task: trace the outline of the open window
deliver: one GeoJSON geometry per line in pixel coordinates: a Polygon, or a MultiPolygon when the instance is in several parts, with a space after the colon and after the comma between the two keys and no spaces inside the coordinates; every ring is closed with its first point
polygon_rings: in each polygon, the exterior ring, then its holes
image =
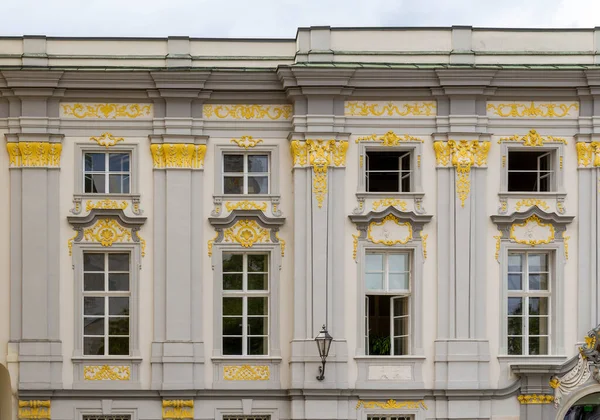
{"type": "Polygon", "coordinates": [[[508,155],[508,191],[515,192],[550,192],[556,190],[555,171],[554,165],[555,155],[555,151],[551,150],[534,150],[509,150],[508,155]]]}
{"type": "Polygon", "coordinates": [[[366,160],[365,183],[367,192],[408,192],[412,191],[412,151],[380,151],[366,150],[366,160]]]}

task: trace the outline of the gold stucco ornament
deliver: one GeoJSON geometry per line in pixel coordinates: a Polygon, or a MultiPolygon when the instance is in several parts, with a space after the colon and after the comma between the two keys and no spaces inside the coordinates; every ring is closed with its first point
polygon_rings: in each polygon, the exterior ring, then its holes
{"type": "Polygon", "coordinates": [[[270,379],[270,369],[268,365],[261,366],[253,365],[243,365],[239,366],[223,366],[223,379],[227,381],[265,381],[270,379]]]}

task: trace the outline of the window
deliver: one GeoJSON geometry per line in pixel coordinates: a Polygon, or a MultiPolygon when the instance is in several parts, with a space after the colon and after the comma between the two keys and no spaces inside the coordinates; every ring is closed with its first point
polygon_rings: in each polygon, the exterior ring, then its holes
{"type": "Polygon", "coordinates": [[[403,253],[366,253],[365,287],[366,291],[365,306],[365,347],[367,355],[405,355],[410,354],[410,280],[411,276],[410,255],[407,251],[403,253]]]}
{"type": "Polygon", "coordinates": [[[223,194],[269,194],[269,177],[270,171],[268,154],[223,154],[223,194]]]}
{"type": "Polygon", "coordinates": [[[392,152],[386,151],[366,151],[366,191],[371,192],[411,192],[411,151],[392,152]]]}
{"type": "Polygon", "coordinates": [[[130,194],[130,153],[122,153],[86,152],[84,155],[84,193],[112,194],[130,194]]]}
{"type": "Polygon", "coordinates": [[[551,281],[550,262],[550,257],[549,253],[529,252],[510,252],[508,256],[507,285],[508,289],[507,306],[507,345],[509,355],[549,355],[550,341],[550,285],[551,281]]]}
{"type": "Polygon", "coordinates": [[[553,167],[554,151],[530,151],[512,150],[508,152],[508,191],[529,192],[547,192],[555,190],[554,172],[553,167]]]}
{"type": "Polygon", "coordinates": [[[368,415],[366,420],[413,420],[414,418],[413,416],[405,415],[368,415]]]}
{"type": "Polygon", "coordinates": [[[130,253],[102,253],[84,252],[83,257],[84,265],[83,284],[83,354],[97,356],[129,355],[130,335],[130,253]]]}
{"type": "Polygon", "coordinates": [[[222,271],[223,275],[222,282],[222,343],[223,355],[269,355],[269,347],[269,258],[268,254],[257,254],[223,253],[222,271]]]}

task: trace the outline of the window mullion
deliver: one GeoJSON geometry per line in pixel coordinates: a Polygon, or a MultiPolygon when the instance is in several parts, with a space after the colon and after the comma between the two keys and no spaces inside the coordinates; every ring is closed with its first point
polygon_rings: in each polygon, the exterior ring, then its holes
{"type": "Polygon", "coordinates": [[[247,296],[243,296],[243,304],[242,327],[242,355],[247,356],[248,354],[247,342],[248,340],[248,331],[247,333],[248,325],[248,311],[247,296]]]}
{"type": "Polygon", "coordinates": [[[243,181],[244,187],[243,185],[244,190],[244,194],[248,194],[248,155],[244,153],[243,158],[243,181]]]}
{"type": "Polygon", "coordinates": [[[111,192],[109,189],[109,172],[110,174],[109,167],[109,153],[105,153],[105,169],[104,173],[105,181],[105,193],[109,193],[111,192]]]}

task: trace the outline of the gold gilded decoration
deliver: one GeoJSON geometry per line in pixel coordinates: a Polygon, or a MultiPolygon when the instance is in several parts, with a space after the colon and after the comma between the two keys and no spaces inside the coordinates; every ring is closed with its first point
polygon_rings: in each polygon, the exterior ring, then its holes
{"type": "Polygon", "coordinates": [[[218,232],[213,239],[208,240],[207,247],[208,245],[208,256],[211,257],[212,255],[212,251],[214,243],[218,237],[218,232]]]}
{"type": "Polygon", "coordinates": [[[128,206],[128,204],[125,200],[120,203],[114,200],[104,199],[94,203],[91,199],[86,202],[86,211],[90,211],[93,209],[118,209],[125,210],[128,206]]]}
{"type": "Polygon", "coordinates": [[[248,201],[242,201],[238,202],[225,202],[225,206],[228,212],[237,209],[246,210],[250,210],[254,209],[263,211],[263,212],[267,210],[267,203],[265,202],[260,203],[248,201]]]}
{"type": "Polygon", "coordinates": [[[583,142],[577,142],[576,147],[578,159],[578,165],[581,167],[588,167],[592,162],[593,157],[593,166],[595,167],[600,166],[600,142],[593,142],[589,143],[583,142]]]}
{"type": "Polygon", "coordinates": [[[563,232],[564,251],[565,259],[568,260],[569,256],[569,247],[568,242],[570,238],[570,236],[565,236],[566,232],[563,232]]]}
{"type": "Polygon", "coordinates": [[[427,244],[428,234],[423,234],[423,232],[420,232],[420,236],[422,240],[423,254],[424,259],[427,259],[427,244]]]}
{"type": "Polygon", "coordinates": [[[538,199],[522,199],[516,203],[516,211],[520,211],[521,207],[529,207],[536,206],[542,209],[547,210],[549,209],[549,207],[545,201],[538,199]]]}
{"type": "Polygon", "coordinates": [[[421,166],[421,155],[417,155],[417,168],[420,168],[421,166]]]}
{"type": "Polygon", "coordinates": [[[269,366],[257,366],[243,365],[241,366],[223,366],[223,379],[227,381],[265,381],[270,379],[270,371],[269,366]]]}
{"type": "Polygon", "coordinates": [[[194,400],[162,400],[162,416],[163,420],[194,419],[194,400]]]}
{"type": "Polygon", "coordinates": [[[279,232],[276,232],[275,235],[278,240],[281,247],[281,256],[284,257],[285,251],[285,247],[286,245],[285,240],[281,239],[279,236],[279,232]]]}
{"type": "Polygon", "coordinates": [[[368,401],[358,400],[356,407],[357,411],[361,406],[368,409],[377,408],[386,410],[391,409],[422,409],[427,410],[428,408],[424,401],[425,400],[413,401],[398,401],[391,399],[385,402],[381,401],[368,401]]]}
{"type": "Polygon", "coordinates": [[[353,258],[356,262],[357,260],[357,255],[358,243],[360,235],[360,233],[355,233],[357,234],[352,234],[353,240],[353,258]]]}
{"type": "Polygon", "coordinates": [[[145,257],[146,242],[140,235],[138,231],[137,233],[137,237],[139,238],[141,246],[141,256],[144,257],[145,257]]]}
{"type": "Polygon", "coordinates": [[[499,258],[499,256],[501,244],[502,234],[500,234],[493,237],[496,239],[495,252],[495,258],[498,262],[499,258]]]}
{"type": "Polygon", "coordinates": [[[40,142],[9,142],[6,145],[9,156],[9,162],[11,167],[60,167],[60,158],[62,147],[62,143],[40,142]]]}
{"type": "Polygon", "coordinates": [[[563,156],[560,156],[559,159],[559,169],[561,169],[562,171],[563,167],[563,156]]]}
{"type": "Polygon", "coordinates": [[[555,377],[549,381],[549,385],[554,389],[556,389],[560,386],[560,382],[559,382],[558,378],[555,377]]]}
{"type": "Polygon", "coordinates": [[[436,163],[441,166],[447,166],[450,162],[456,169],[457,174],[456,187],[457,193],[463,207],[470,191],[470,173],[472,165],[480,167],[486,165],[487,161],[487,157],[490,147],[490,142],[484,141],[474,141],[458,140],[460,141],[449,140],[445,145],[442,141],[434,142],[434,148],[436,155],[436,163]]]}
{"type": "Polygon", "coordinates": [[[553,395],[531,394],[523,394],[518,396],[518,401],[522,404],[550,404],[554,402],[555,398],[553,395]]]}
{"type": "Polygon", "coordinates": [[[232,226],[224,230],[224,242],[238,243],[245,248],[252,247],[255,243],[260,242],[264,243],[267,242],[271,242],[270,239],[269,230],[263,228],[254,220],[244,219],[240,219],[232,226]]]}
{"type": "Polygon", "coordinates": [[[538,103],[532,100],[530,104],[522,103],[501,103],[495,104],[491,103],[487,104],[487,110],[491,112],[492,115],[496,115],[502,117],[520,117],[535,118],[539,117],[554,118],[561,118],[569,115],[571,110],[579,110],[579,103],[564,103],[560,104],[552,103],[538,103]]]}
{"type": "Polygon", "coordinates": [[[181,168],[198,169],[203,167],[207,146],[203,145],[180,143],[170,144],[165,143],[161,144],[153,144],[150,146],[153,159],[154,168],[181,168]]]}
{"type": "Polygon", "coordinates": [[[358,102],[354,101],[345,103],[345,116],[370,117],[370,116],[381,117],[394,117],[417,116],[421,117],[426,116],[436,116],[436,102],[403,102],[399,101],[379,102],[358,102]]]}
{"type": "Polygon", "coordinates": [[[73,241],[77,238],[78,234],[78,231],[73,237],[68,240],[69,257],[70,256],[72,256],[72,249],[73,241]]]}
{"type": "Polygon", "coordinates": [[[18,419],[51,419],[51,404],[50,400],[19,400],[18,405],[18,419]]]}
{"type": "Polygon", "coordinates": [[[360,137],[356,140],[356,144],[362,141],[381,141],[383,146],[389,147],[398,145],[402,142],[419,142],[423,143],[424,141],[420,138],[412,136],[406,134],[402,136],[397,136],[393,131],[389,131],[383,135],[378,136],[374,134],[370,136],[360,137]]]}
{"type": "Polygon", "coordinates": [[[115,145],[119,142],[124,141],[124,138],[120,137],[114,137],[111,133],[107,132],[100,134],[100,136],[96,137],[90,137],[90,141],[95,141],[98,145],[103,146],[106,148],[108,148],[115,145]]]}
{"type": "Polygon", "coordinates": [[[367,232],[367,237],[371,242],[376,244],[380,243],[389,246],[397,244],[405,244],[413,238],[412,233],[412,227],[410,222],[401,222],[397,217],[392,214],[389,214],[383,218],[381,222],[374,222],[374,221],[370,223],[367,232]],[[388,222],[393,224],[399,227],[406,227],[407,233],[405,238],[395,239],[390,239],[391,233],[385,226],[388,222]],[[373,235],[373,227],[379,226],[383,227],[383,239],[375,239],[373,235]]]}
{"type": "Polygon", "coordinates": [[[373,202],[373,210],[377,210],[381,207],[387,207],[392,206],[399,207],[402,211],[406,211],[407,206],[407,202],[397,199],[390,198],[386,198],[384,199],[378,200],[373,202]]]}
{"type": "Polygon", "coordinates": [[[293,105],[245,105],[232,104],[228,105],[203,105],[203,115],[205,119],[223,119],[228,118],[232,119],[259,120],[267,119],[274,120],[281,120],[279,119],[289,120],[293,113],[293,105]]]}
{"type": "Polygon", "coordinates": [[[93,381],[125,381],[130,380],[130,366],[115,366],[103,365],[101,366],[85,366],[83,373],[84,380],[93,381]]]}
{"type": "Polygon", "coordinates": [[[307,150],[308,150],[306,142],[297,140],[293,140],[290,144],[292,155],[293,160],[293,164],[296,165],[305,166],[307,162],[307,150]]]}
{"type": "Polygon", "coordinates": [[[503,142],[523,142],[524,146],[532,147],[536,147],[543,146],[547,142],[555,142],[562,143],[566,145],[567,141],[563,138],[550,136],[544,137],[539,134],[536,130],[532,129],[527,134],[523,136],[515,135],[508,137],[500,138],[497,144],[501,144],[503,142]]]}
{"type": "Polygon", "coordinates": [[[98,242],[105,247],[110,247],[116,242],[128,242],[132,240],[131,231],[127,228],[121,226],[115,219],[100,219],[91,227],[84,230],[84,238],[89,241],[94,242],[98,242]]]}
{"type": "Polygon", "coordinates": [[[532,215],[521,224],[513,223],[510,229],[510,238],[517,243],[533,246],[551,243],[555,238],[555,230],[553,225],[549,223],[549,224],[542,223],[540,219],[535,215],[532,215]],[[548,230],[548,236],[544,239],[536,239],[534,229],[537,226],[548,230]],[[526,229],[525,235],[525,239],[519,239],[516,237],[515,230],[517,227],[526,229]]]}
{"type": "Polygon", "coordinates": [[[107,119],[111,119],[126,118],[131,119],[148,117],[152,117],[152,104],[135,104],[131,103],[127,104],[107,103],[75,103],[73,104],[62,104],[62,117],[74,117],[80,119],[88,118],[107,119]]]}
{"type": "Polygon", "coordinates": [[[507,156],[505,155],[503,155],[502,158],[502,166],[503,168],[506,167],[507,156]]]}
{"type": "Polygon", "coordinates": [[[246,149],[255,147],[258,144],[263,142],[263,140],[261,139],[255,139],[251,136],[243,136],[239,139],[231,139],[231,143],[236,143],[238,146],[242,148],[242,147],[246,149]]]}

